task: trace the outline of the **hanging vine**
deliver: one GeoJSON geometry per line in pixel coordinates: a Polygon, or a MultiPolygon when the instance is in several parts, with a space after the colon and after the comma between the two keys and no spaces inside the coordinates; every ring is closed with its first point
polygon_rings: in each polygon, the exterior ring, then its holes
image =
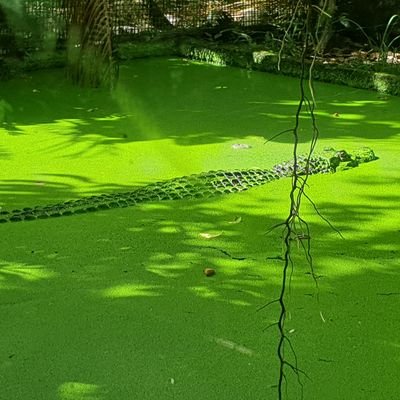
{"type": "MultiPolygon", "coordinates": [[[[304,252],[305,258],[317,291],[316,299],[319,303],[318,281],[315,273],[311,248],[311,237],[309,225],[302,216],[301,209],[303,198],[310,202],[318,215],[334,229],[330,223],[321,215],[312,199],[306,193],[306,187],[309,176],[308,172],[310,161],[317,144],[319,133],[314,112],[316,106],[313,85],[313,71],[316,55],[321,52],[326,44],[327,38],[326,34],[320,35],[321,29],[326,30],[326,21],[333,9],[333,1],[322,1],[320,6],[313,4],[313,0],[305,1],[298,0],[294,8],[294,12],[284,36],[278,58],[278,68],[279,70],[286,39],[296,21],[300,8],[304,13],[303,40],[301,58],[301,71],[299,83],[300,91],[300,97],[295,115],[295,122],[293,128],[284,131],[275,136],[288,133],[292,133],[293,145],[293,172],[289,197],[290,202],[288,215],[284,221],[271,229],[282,228],[283,246],[283,265],[280,292],[278,298],[261,307],[262,309],[274,303],[278,303],[280,310],[278,320],[269,326],[277,326],[279,334],[277,349],[277,354],[279,362],[279,368],[277,388],[278,394],[278,400],[283,400],[287,394],[288,372],[292,372],[296,377],[301,390],[301,396],[303,400],[303,387],[302,376],[308,377],[307,373],[299,369],[297,355],[286,330],[286,322],[288,311],[287,301],[289,296],[288,291],[292,274],[294,269],[294,262],[292,257],[293,243],[300,245],[304,252]],[[306,163],[306,173],[299,173],[298,164],[299,157],[298,148],[300,137],[299,131],[300,125],[300,119],[304,111],[308,112],[311,122],[311,135],[306,163]],[[291,355],[287,356],[287,348],[291,355]],[[311,56],[311,62],[307,61],[311,56]]],[[[322,312],[320,311],[321,319],[325,322],[322,312]]]]}

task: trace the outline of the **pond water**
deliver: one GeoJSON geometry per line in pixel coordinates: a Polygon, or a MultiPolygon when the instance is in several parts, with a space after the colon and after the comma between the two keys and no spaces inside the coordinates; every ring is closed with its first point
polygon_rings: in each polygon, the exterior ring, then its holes
{"type": "MultiPolygon", "coordinates": [[[[10,400],[158,400],[162,399],[191,400],[276,399],[278,334],[274,328],[264,329],[276,321],[278,310],[274,306],[255,311],[278,296],[282,276],[282,241],[280,229],[266,235],[269,228],[282,222],[287,215],[290,179],[283,179],[243,193],[208,199],[164,202],[32,222],[0,225],[0,398],[10,400]],[[207,267],[217,272],[209,278],[202,272],[207,267]]],[[[38,71],[0,84],[0,207],[9,209],[52,203],[94,194],[131,190],[133,186],[204,171],[269,167],[292,156],[291,134],[283,134],[266,143],[266,139],[292,127],[299,94],[298,79],[164,58],[151,60],[140,60],[121,66],[119,85],[114,92],[77,88],[65,81],[63,70],[38,71]]],[[[305,201],[303,212],[311,227],[313,263],[319,277],[320,303],[316,302],[315,286],[302,251],[292,251],[295,262],[290,293],[288,330],[301,367],[313,380],[305,380],[304,399],[394,399],[398,397],[399,341],[399,261],[400,240],[398,220],[400,162],[400,99],[351,88],[315,83],[317,121],[320,132],[319,150],[328,147],[350,150],[361,145],[372,147],[380,159],[347,171],[311,177],[307,191],[322,213],[345,236],[343,241],[305,201]]],[[[307,111],[301,115],[300,148],[305,151],[312,127],[307,111]]],[[[295,376],[288,376],[290,399],[298,399],[300,391],[295,376]]]]}
{"type": "MultiPolygon", "coordinates": [[[[290,157],[291,134],[286,133],[265,144],[265,140],[292,127],[299,94],[297,79],[249,71],[198,64],[178,59],[157,59],[153,60],[140,60],[121,66],[120,81],[115,93],[77,88],[65,81],[62,69],[29,73],[22,79],[3,82],[0,88],[0,145],[1,165],[0,179],[7,182],[7,191],[28,193],[30,184],[42,183],[43,200],[54,198],[58,199],[122,187],[209,170],[267,167],[290,157]],[[245,145],[252,149],[245,152],[245,145]]],[[[367,145],[372,139],[392,140],[399,132],[398,114],[400,98],[383,99],[376,93],[316,83],[317,114],[322,146],[367,145]]],[[[307,142],[311,130],[308,115],[303,113],[304,124],[300,127],[300,142],[307,142]]],[[[10,199],[2,197],[3,205],[10,205],[10,199]]],[[[11,203],[19,203],[14,196],[11,203]]],[[[41,197],[35,188],[35,197],[41,197]]]]}

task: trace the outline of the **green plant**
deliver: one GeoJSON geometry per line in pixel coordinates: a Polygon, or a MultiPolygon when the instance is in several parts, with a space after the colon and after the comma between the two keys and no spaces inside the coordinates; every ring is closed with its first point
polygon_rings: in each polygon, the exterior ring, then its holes
{"type": "Polygon", "coordinates": [[[387,42],[391,34],[396,23],[400,18],[398,14],[394,14],[389,20],[386,26],[380,42],[380,59],[385,62],[387,61],[388,54],[396,42],[400,39],[400,35],[395,36],[388,44],[387,42]]]}
{"type": "Polygon", "coordinates": [[[339,21],[343,26],[348,27],[352,24],[355,25],[367,40],[369,45],[372,50],[376,50],[379,54],[379,61],[383,63],[387,63],[388,54],[394,47],[395,43],[400,40],[400,35],[396,35],[393,39],[389,40],[396,24],[400,18],[399,14],[394,14],[388,21],[385,27],[383,34],[377,34],[375,38],[371,37],[360,24],[355,21],[351,19],[346,15],[342,15],[339,17],[339,21]]]}

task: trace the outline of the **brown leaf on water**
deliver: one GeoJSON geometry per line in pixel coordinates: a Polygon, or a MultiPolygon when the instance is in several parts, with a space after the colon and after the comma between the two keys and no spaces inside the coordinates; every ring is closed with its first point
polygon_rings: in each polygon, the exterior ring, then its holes
{"type": "Polygon", "coordinates": [[[218,237],[222,235],[222,232],[213,234],[214,233],[210,233],[204,232],[205,233],[200,233],[199,236],[205,239],[210,239],[218,237]]]}
{"type": "Polygon", "coordinates": [[[215,275],[216,272],[215,269],[211,268],[205,268],[203,271],[204,275],[206,275],[208,277],[215,275]]]}

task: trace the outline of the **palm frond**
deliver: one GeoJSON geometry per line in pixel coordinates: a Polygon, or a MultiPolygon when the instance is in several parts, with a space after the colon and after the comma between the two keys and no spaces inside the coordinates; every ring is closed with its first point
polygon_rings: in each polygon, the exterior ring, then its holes
{"type": "Polygon", "coordinates": [[[69,19],[68,42],[68,74],[73,81],[83,86],[100,87],[98,86],[114,87],[118,74],[118,66],[113,55],[112,35],[109,0],[67,0],[68,8],[70,11],[69,19]]]}

